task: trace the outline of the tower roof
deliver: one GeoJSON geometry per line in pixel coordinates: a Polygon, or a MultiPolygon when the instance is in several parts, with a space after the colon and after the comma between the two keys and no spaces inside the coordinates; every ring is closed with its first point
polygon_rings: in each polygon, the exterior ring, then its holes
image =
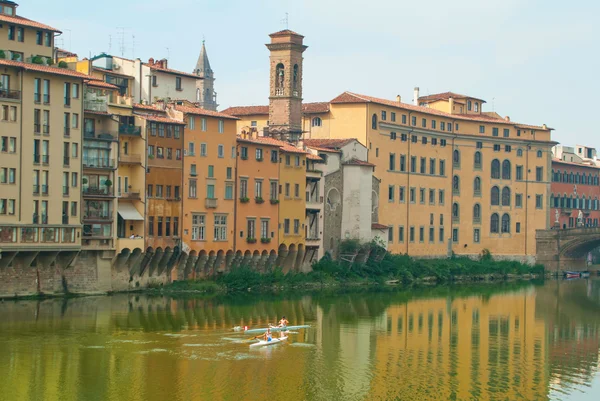
{"type": "Polygon", "coordinates": [[[203,40],[201,49],[194,73],[199,76],[203,77],[207,77],[205,73],[209,73],[208,76],[209,78],[212,74],[212,71],[206,50],[205,45],[205,41],[203,40]]]}

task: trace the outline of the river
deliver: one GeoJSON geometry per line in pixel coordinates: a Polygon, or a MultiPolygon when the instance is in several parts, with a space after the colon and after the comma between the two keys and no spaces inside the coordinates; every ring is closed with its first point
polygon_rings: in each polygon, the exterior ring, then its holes
{"type": "Polygon", "coordinates": [[[292,295],[241,295],[233,297],[183,298],[129,294],[68,299],[5,301],[0,304],[0,400],[18,401],[145,400],[152,401],[243,400],[600,400],[600,281],[578,280],[567,282],[550,281],[539,285],[526,283],[473,287],[437,287],[407,291],[319,293],[292,295]],[[249,349],[248,335],[231,330],[235,326],[263,327],[285,314],[291,323],[312,326],[292,333],[287,343],[259,349],[249,349]]]}

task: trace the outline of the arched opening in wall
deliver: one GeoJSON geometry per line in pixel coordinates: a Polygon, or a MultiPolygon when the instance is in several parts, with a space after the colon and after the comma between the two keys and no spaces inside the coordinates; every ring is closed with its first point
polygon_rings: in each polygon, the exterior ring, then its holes
{"type": "MultiPolygon", "coordinates": [[[[378,210],[379,198],[377,192],[373,190],[372,193],[372,200],[371,204],[372,210],[371,210],[373,217],[377,216],[378,214],[378,210]]],[[[374,222],[377,220],[373,220],[374,222]]]]}
{"type": "Polygon", "coordinates": [[[511,202],[511,191],[509,187],[507,186],[502,189],[502,206],[510,206],[511,202]]]}
{"type": "Polygon", "coordinates": [[[456,148],[453,152],[453,163],[454,167],[460,167],[460,162],[461,164],[460,157],[460,151],[457,149],[456,148]]]}
{"type": "Polygon", "coordinates": [[[495,206],[499,206],[500,204],[500,192],[499,187],[495,186],[491,188],[491,205],[495,206]]]}
{"type": "Polygon", "coordinates": [[[312,127],[321,127],[322,125],[322,119],[319,117],[314,117],[312,120],[312,127]]]}
{"type": "Polygon", "coordinates": [[[474,168],[479,169],[483,168],[482,167],[482,155],[480,151],[476,151],[474,155],[474,168]]]}
{"type": "Polygon", "coordinates": [[[498,159],[494,159],[491,163],[491,178],[494,179],[500,179],[500,162],[498,159]]]}
{"type": "Polygon", "coordinates": [[[298,89],[299,73],[299,68],[298,64],[295,64],[293,68],[293,89],[296,90],[298,89]]]}
{"type": "Polygon", "coordinates": [[[330,211],[335,211],[341,201],[341,197],[339,192],[336,188],[332,188],[328,191],[326,200],[330,211]]]}
{"type": "Polygon", "coordinates": [[[220,249],[217,253],[215,264],[214,268],[215,272],[221,272],[224,270],[225,262],[225,251],[220,249]]]}
{"type": "Polygon", "coordinates": [[[276,88],[281,89],[283,89],[284,85],[285,77],[285,68],[283,63],[279,63],[276,67],[276,72],[275,70],[276,75],[275,78],[276,88]]]}
{"type": "Polygon", "coordinates": [[[297,254],[295,266],[294,266],[296,270],[300,269],[303,263],[305,255],[305,248],[303,244],[299,244],[297,248],[297,254]]]}
{"type": "Polygon", "coordinates": [[[510,180],[511,178],[511,164],[509,160],[504,160],[502,164],[502,179],[506,179],[510,180]]]}

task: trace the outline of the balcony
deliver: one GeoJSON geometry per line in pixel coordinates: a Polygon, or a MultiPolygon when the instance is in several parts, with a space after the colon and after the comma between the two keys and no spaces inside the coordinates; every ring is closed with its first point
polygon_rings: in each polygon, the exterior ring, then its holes
{"type": "Polygon", "coordinates": [[[206,198],[205,201],[205,208],[209,209],[212,208],[217,208],[218,205],[217,198],[206,198]]]}
{"type": "Polygon", "coordinates": [[[21,91],[0,89],[0,99],[3,100],[7,100],[20,101],[21,99],[21,91]]]}
{"type": "Polygon", "coordinates": [[[49,186],[47,185],[41,185],[41,189],[42,195],[48,195],[49,191],[49,186]]]}
{"type": "Polygon", "coordinates": [[[113,217],[112,211],[96,211],[90,210],[86,212],[85,211],[83,218],[84,220],[103,221],[110,221],[114,218],[113,217]]]}
{"type": "Polygon", "coordinates": [[[137,238],[133,238],[135,239],[127,238],[118,238],[117,241],[117,250],[119,254],[123,249],[128,249],[132,251],[137,248],[142,249],[144,249],[144,239],[141,237],[137,238]]]}
{"type": "MultiPolygon", "coordinates": [[[[95,139],[113,141],[117,141],[117,136],[110,133],[98,133],[94,131],[85,131],[84,134],[84,139],[95,139]]],[[[110,145],[106,146],[110,148],[110,145]]]]}
{"type": "Polygon", "coordinates": [[[84,110],[93,112],[108,113],[108,107],[107,98],[104,96],[97,96],[93,97],[86,94],[86,97],[84,101],[84,110]]]}
{"type": "Polygon", "coordinates": [[[33,187],[33,194],[35,195],[39,195],[40,191],[40,185],[38,185],[34,184],[33,187]]]}
{"type": "Polygon", "coordinates": [[[83,195],[85,196],[89,196],[96,197],[98,196],[102,197],[106,196],[109,197],[113,196],[113,194],[112,187],[84,187],[83,190],[83,195]]]}
{"type": "Polygon", "coordinates": [[[82,249],[87,250],[108,250],[113,249],[113,238],[91,238],[84,234],[82,240],[82,249]]]}
{"type": "Polygon", "coordinates": [[[0,226],[0,243],[15,243],[17,239],[17,229],[16,227],[6,226],[0,226]]]}
{"type": "Polygon", "coordinates": [[[309,179],[316,180],[320,180],[322,177],[322,173],[321,171],[313,170],[306,170],[306,178],[309,179]]]}
{"type": "Polygon", "coordinates": [[[320,244],[321,239],[319,238],[319,234],[315,232],[311,233],[309,233],[305,239],[305,246],[319,246],[320,244]]]}
{"type": "Polygon", "coordinates": [[[141,136],[141,127],[132,125],[119,125],[119,133],[120,135],[141,136]]]}
{"type": "Polygon", "coordinates": [[[142,163],[142,159],[141,155],[137,154],[120,154],[119,157],[119,164],[140,164],[142,163]]]}
{"type": "Polygon", "coordinates": [[[115,163],[114,159],[108,158],[83,158],[83,168],[108,169],[115,169],[115,163]]]}
{"type": "Polygon", "coordinates": [[[322,209],[323,205],[323,197],[314,196],[310,196],[310,195],[307,191],[306,196],[306,209],[318,211],[322,209]]]}
{"type": "Polygon", "coordinates": [[[133,98],[128,96],[111,96],[109,99],[109,103],[112,105],[121,106],[125,106],[132,107],[133,105],[133,98]]]}
{"type": "Polygon", "coordinates": [[[130,192],[132,191],[128,192],[125,192],[119,193],[119,197],[120,199],[131,200],[141,200],[141,194],[139,191],[135,192],[130,192]]]}

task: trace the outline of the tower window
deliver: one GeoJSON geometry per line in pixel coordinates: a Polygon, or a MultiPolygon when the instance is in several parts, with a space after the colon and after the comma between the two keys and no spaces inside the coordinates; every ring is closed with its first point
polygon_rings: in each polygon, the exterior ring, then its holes
{"type": "Polygon", "coordinates": [[[283,91],[285,78],[285,68],[283,64],[279,63],[276,68],[275,87],[276,85],[276,95],[283,95],[283,91]]]}
{"type": "Polygon", "coordinates": [[[297,64],[295,64],[293,68],[293,89],[296,90],[297,90],[298,82],[298,78],[299,68],[297,64]]]}

